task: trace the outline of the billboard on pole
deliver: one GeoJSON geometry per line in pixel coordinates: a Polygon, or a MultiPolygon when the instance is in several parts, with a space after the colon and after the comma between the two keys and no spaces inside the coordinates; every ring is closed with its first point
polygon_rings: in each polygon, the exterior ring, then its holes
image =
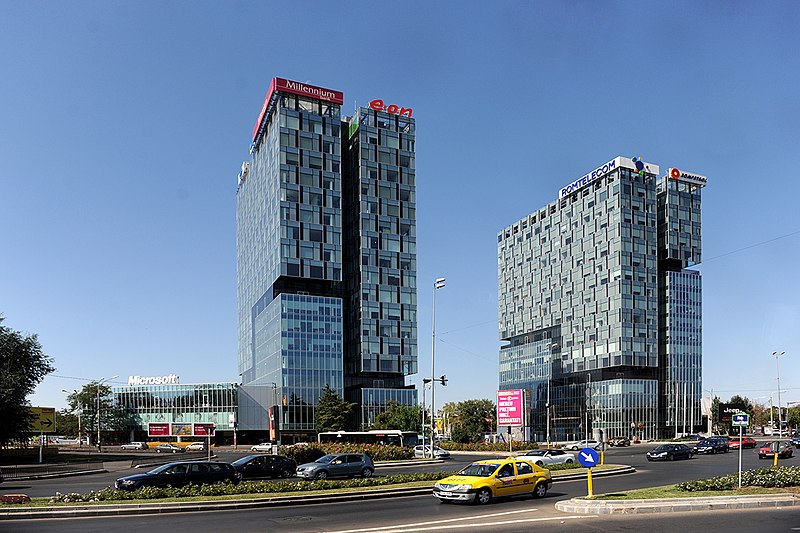
{"type": "Polygon", "coordinates": [[[497,426],[523,426],[523,389],[515,389],[513,390],[501,390],[497,391],[497,426]]]}

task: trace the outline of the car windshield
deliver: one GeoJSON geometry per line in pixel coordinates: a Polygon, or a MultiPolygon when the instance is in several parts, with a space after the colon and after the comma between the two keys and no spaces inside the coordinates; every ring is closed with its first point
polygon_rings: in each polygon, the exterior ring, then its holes
{"type": "Polygon", "coordinates": [[[339,456],[332,454],[328,454],[314,461],[315,463],[319,463],[328,464],[339,456]]]}
{"type": "Polygon", "coordinates": [[[659,446],[652,451],[657,452],[669,451],[670,447],[669,445],[661,445],[659,446]]]}
{"type": "Polygon", "coordinates": [[[527,452],[523,455],[530,456],[541,456],[543,455],[547,452],[543,450],[534,450],[527,452]]]}
{"type": "Polygon", "coordinates": [[[499,464],[471,464],[461,470],[458,474],[464,476],[487,477],[491,476],[495,472],[499,466],[499,464]]]}
{"type": "Polygon", "coordinates": [[[241,458],[231,463],[232,465],[236,466],[240,466],[245,464],[252,460],[252,459],[257,456],[251,455],[249,455],[241,458]]]}

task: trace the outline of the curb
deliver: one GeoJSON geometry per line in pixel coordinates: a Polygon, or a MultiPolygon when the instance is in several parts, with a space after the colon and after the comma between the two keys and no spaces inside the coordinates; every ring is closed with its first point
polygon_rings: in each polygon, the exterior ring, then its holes
{"type": "Polygon", "coordinates": [[[115,516],[204,511],[246,509],[263,507],[308,505],[322,503],[329,503],[424,495],[431,494],[431,487],[406,489],[388,489],[326,495],[275,497],[271,498],[258,498],[250,500],[233,500],[214,502],[178,502],[143,504],[106,505],[72,507],[60,509],[44,508],[17,508],[0,510],[0,520],[55,518],[69,518],[107,516],[115,516]]]}
{"type": "Polygon", "coordinates": [[[47,479],[60,478],[85,475],[109,472],[104,468],[99,469],[69,472],[53,474],[44,474],[9,478],[5,478],[5,482],[10,482],[30,480],[47,479]]]}
{"type": "Polygon", "coordinates": [[[592,500],[577,498],[557,502],[554,507],[560,511],[568,513],[605,515],[606,514],[640,514],[697,511],[787,507],[800,505],[800,500],[791,493],[786,494],[735,496],[720,496],[697,498],[673,498],[648,500],[644,499],[632,500],[592,500]]]}
{"type": "MultiPolygon", "coordinates": [[[[631,473],[635,473],[636,471],[634,467],[621,465],[620,467],[598,471],[593,470],[592,474],[593,478],[614,475],[618,475],[631,473]]],[[[559,475],[558,473],[551,473],[551,475],[553,482],[564,481],[568,481],[586,479],[588,476],[585,470],[580,473],[567,473],[559,475]]]]}

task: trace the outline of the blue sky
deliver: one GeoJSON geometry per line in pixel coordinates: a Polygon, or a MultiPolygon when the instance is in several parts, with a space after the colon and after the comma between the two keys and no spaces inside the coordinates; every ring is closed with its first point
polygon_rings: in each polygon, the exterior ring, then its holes
{"type": "Polygon", "coordinates": [[[776,388],[775,350],[788,352],[781,360],[782,401],[800,401],[800,292],[795,268],[800,259],[798,45],[800,5],[792,2],[496,2],[468,5],[461,2],[88,2],[6,2],[0,8],[0,216],[4,230],[0,276],[0,310],[8,327],[37,334],[58,369],[37,388],[32,404],[65,406],[63,389],[79,388],[90,378],[178,373],[183,383],[236,380],[235,180],[271,78],[279,76],[345,92],[344,115],[375,98],[413,108],[417,122],[419,343],[420,369],[430,374],[432,282],[446,276],[448,286],[437,293],[436,373],[448,375],[449,386],[437,390],[437,402],[495,397],[498,353],[496,235],[501,229],[556,198],[558,189],[617,155],[641,156],[665,169],[674,166],[709,176],[703,195],[704,385],[726,398],[736,393],[763,398],[776,388]]]}

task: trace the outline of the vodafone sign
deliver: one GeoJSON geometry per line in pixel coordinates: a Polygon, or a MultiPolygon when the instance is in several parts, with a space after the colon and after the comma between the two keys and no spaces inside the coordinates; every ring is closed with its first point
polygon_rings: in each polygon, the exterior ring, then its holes
{"type": "Polygon", "coordinates": [[[669,168],[668,171],[669,178],[703,187],[707,186],[707,177],[697,174],[691,173],[675,168],[669,168]]]}

